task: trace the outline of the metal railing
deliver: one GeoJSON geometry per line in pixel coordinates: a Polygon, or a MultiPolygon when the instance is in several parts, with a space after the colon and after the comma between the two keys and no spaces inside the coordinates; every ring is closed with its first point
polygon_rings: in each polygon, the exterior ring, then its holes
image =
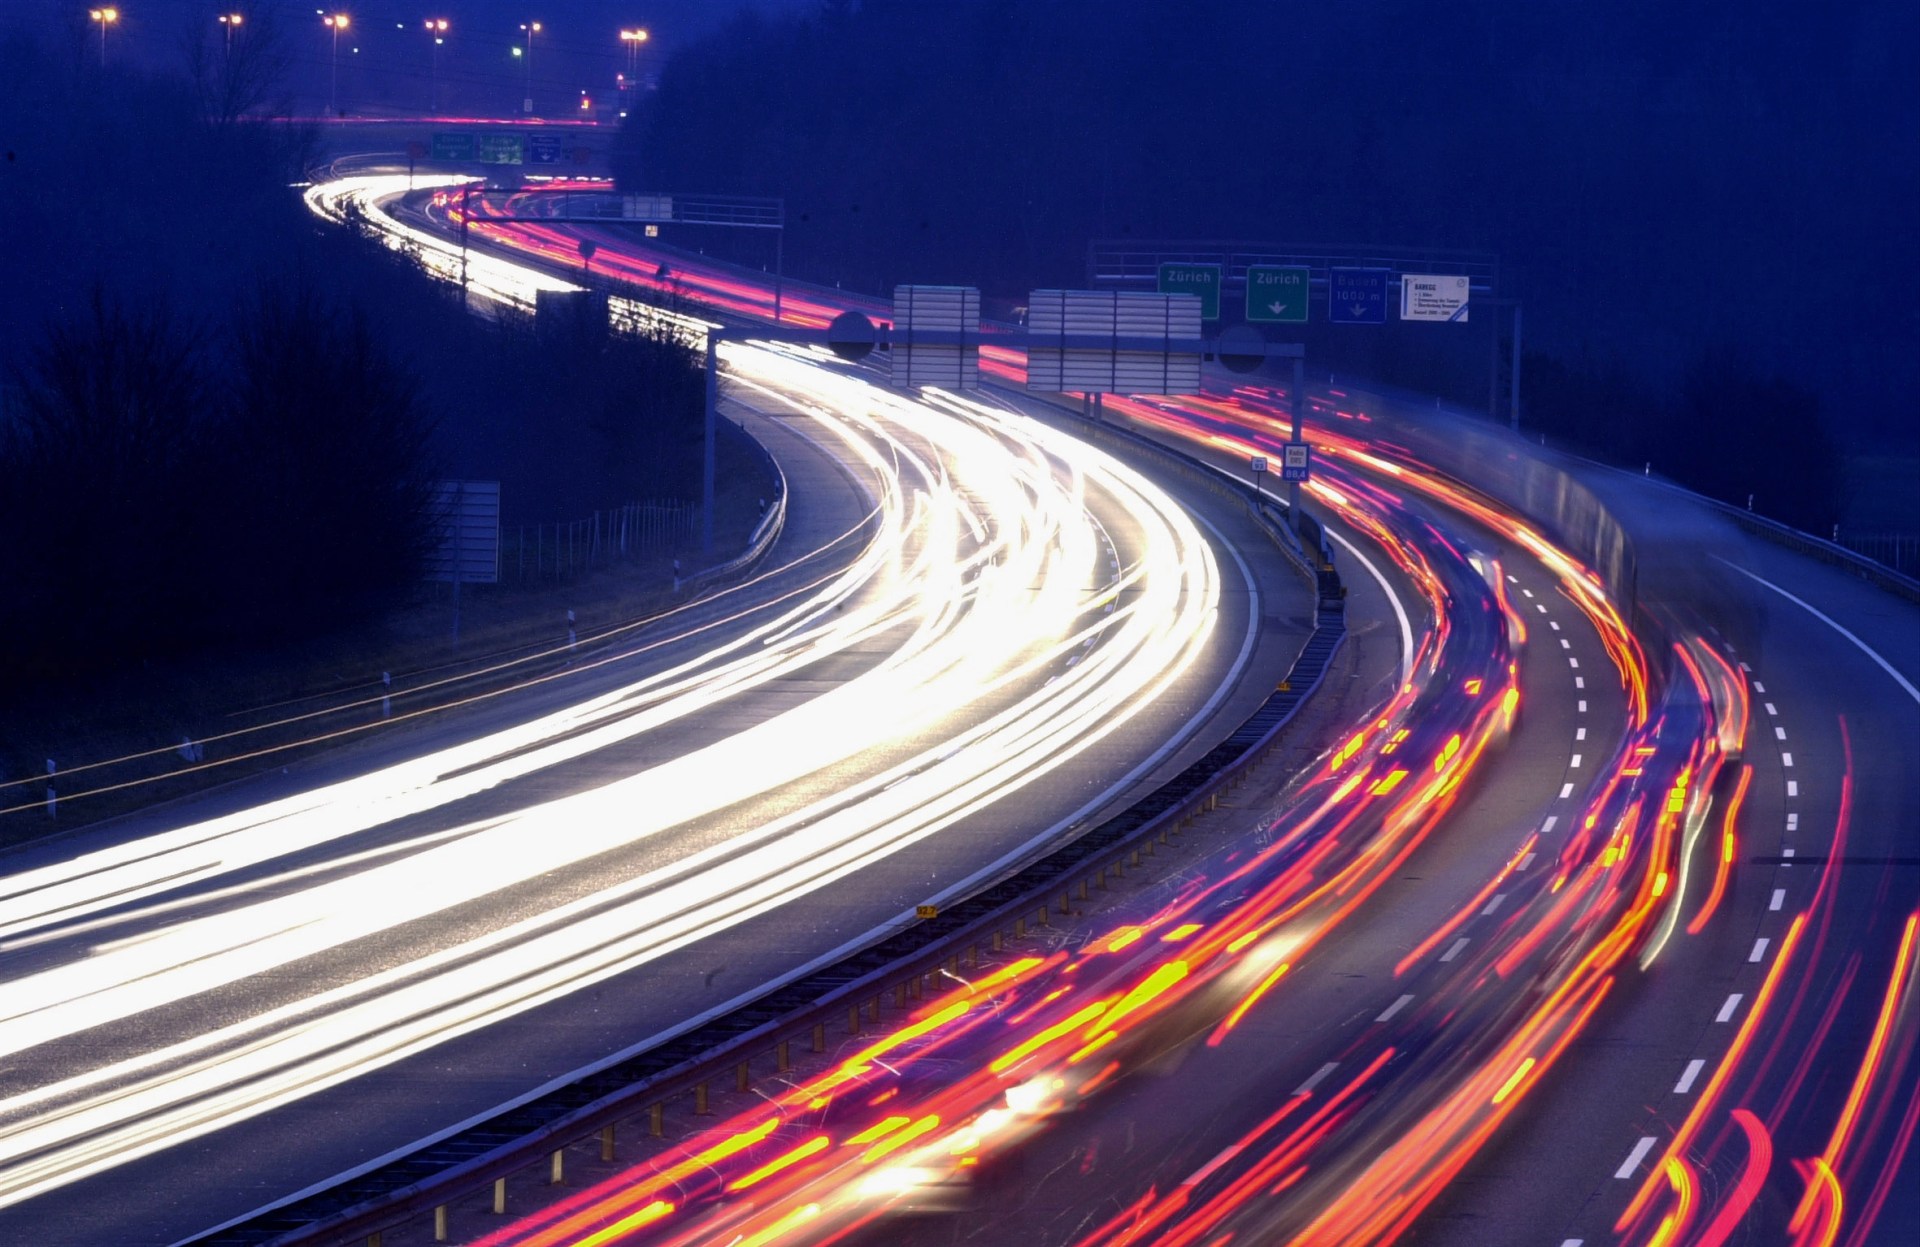
{"type": "Polygon", "coordinates": [[[581,519],[501,529],[500,579],[502,583],[539,583],[561,580],[628,557],[669,550],[692,541],[698,526],[699,506],[689,502],[637,502],[606,510],[598,510],[581,519]]]}

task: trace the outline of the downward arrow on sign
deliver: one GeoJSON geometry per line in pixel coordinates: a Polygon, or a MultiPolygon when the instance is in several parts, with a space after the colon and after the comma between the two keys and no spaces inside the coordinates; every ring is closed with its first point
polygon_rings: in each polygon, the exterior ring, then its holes
{"type": "Polygon", "coordinates": [[[1268,308],[1271,313],[1277,316],[1283,314],[1286,309],[1286,304],[1276,301],[1268,304],[1268,308]]]}

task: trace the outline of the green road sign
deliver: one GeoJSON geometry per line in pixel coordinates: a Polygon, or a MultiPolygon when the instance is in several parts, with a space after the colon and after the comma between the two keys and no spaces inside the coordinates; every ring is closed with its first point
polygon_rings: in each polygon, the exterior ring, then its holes
{"type": "Polygon", "coordinates": [[[1309,267],[1303,266],[1248,265],[1247,272],[1245,320],[1251,323],[1307,323],[1308,317],[1309,267]]]}
{"type": "Polygon", "coordinates": [[[503,165],[521,165],[524,161],[524,136],[517,134],[483,134],[478,136],[477,149],[477,158],[480,163],[503,165]]]}
{"type": "Polygon", "coordinates": [[[1158,292],[1164,294],[1188,294],[1200,296],[1203,321],[1217,321],[1220,316],[1220,295],[1222,283],[1222,267],[1217,264],[1175,263],[1161,263],[1158,268],[1158,292]]]}
{"type": "Polygon", "coordinates": [[[466,132],[433,133],[431,141],[431,157],[435,162],[469,163],[475,160],[474,134],[466,132]]]}

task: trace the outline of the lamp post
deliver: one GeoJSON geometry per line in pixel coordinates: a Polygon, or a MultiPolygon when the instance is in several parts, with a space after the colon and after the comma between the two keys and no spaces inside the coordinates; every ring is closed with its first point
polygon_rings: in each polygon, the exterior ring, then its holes
{"type": "Polygon", "coordinates": [[[119,20],[119,13],[116,7],[88,9],[89,19],[100,26],[100,64],[104,68],[106,61],[108,28],[119,20]]]}
{"type": "Polygon", "coordinates": [[[533,112],[533,101],[531,91],[531,53],[535,35],[542,30],[542,25],[537,20],[521,25],[520,29],[526,33],[526,38],[524,58],[526,65],[526,88],[522,111],[530,116],[533,112]]]}
{"type": "Polygon", "coordinates": [[[235,29],[244,23],[244,15],[237,12],[220,14],[216,19],[224,27],[224,45],[225,55],[230,59],[235,29]]]}
{"type": "Polygon", "coordinates": [[[635,74],[640,46],[650,39],[650,33],[644,28],[623,29],[619,30],[619,37],[627,49],[628,76],[630,80],[635,74]]]}
{"type": "Polygon", "coordinates": [[[450,25],[448,18],[425,19],[424,28],[432,40],[429,114],[438,110],[437,95],[437,71],[438,53],[450,25]]]}
{"type": "Polygon", "coordinates": [[[339,33],[350,26],[350,16],[343,14],[323,14],[323,24],[331,30],[330,85],[329,100],[329,115],[338,116],[337,100],[337,58],[339,33]]]}

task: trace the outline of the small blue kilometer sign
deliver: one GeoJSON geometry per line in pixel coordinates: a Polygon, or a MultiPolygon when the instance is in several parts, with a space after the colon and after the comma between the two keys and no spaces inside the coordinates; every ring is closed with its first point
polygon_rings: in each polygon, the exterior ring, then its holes
{"type": "Polygon", "coordinates": [[[1288,482],[1307,482],[1310,478],[1310,446],[1306,443],[1287,444],[1283,449],[1282,480],[1288,482]]]}
{"type": "Polygon", "coordinates": [[[1336,268],[1329,268],[1328,300],[1330,321],[1337,324],[1371,324],[1382,325],[1386,324],[1388,286],[1393,270],[1377,268],[1336,268]]]}

